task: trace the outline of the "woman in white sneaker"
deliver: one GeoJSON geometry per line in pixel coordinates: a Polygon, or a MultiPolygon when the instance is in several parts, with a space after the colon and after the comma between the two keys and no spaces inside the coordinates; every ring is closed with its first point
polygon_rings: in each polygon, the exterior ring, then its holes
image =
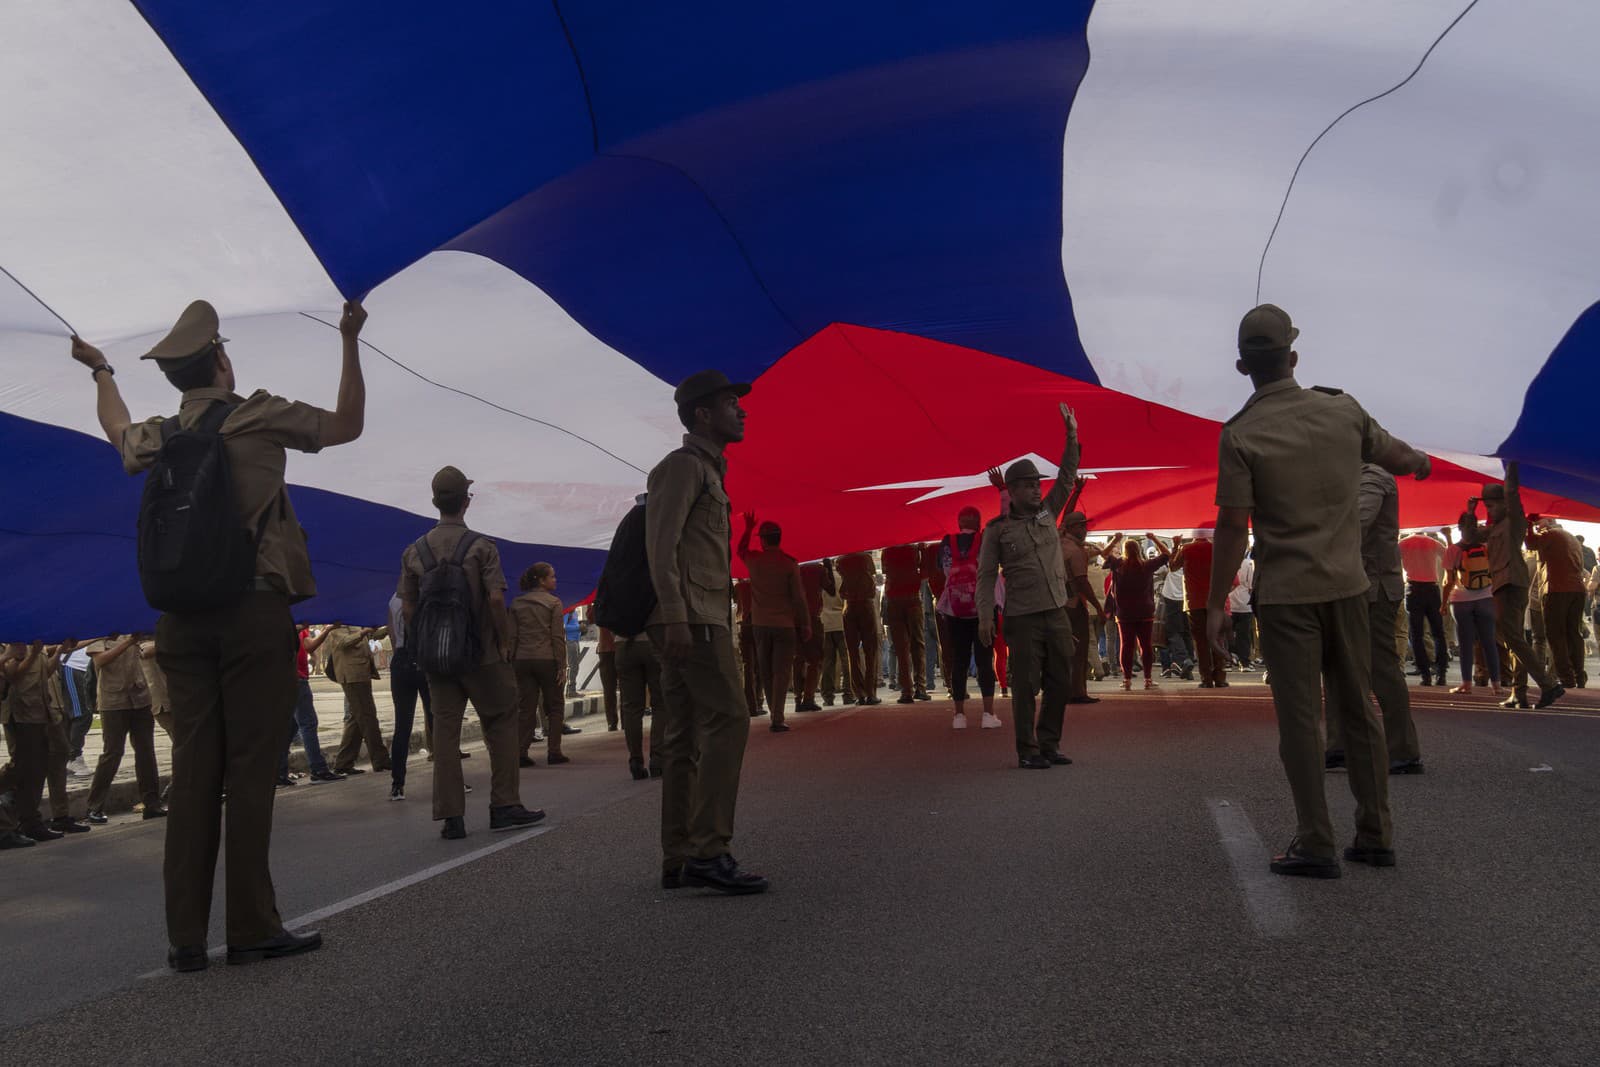
{"type": "Polygon", "coordinates": [[[982,728],[999,728],[1003,724],[994,714],[995,673],[992,648],[979,641],[976,597],[978,557],[982,539],[981,515],[977,507],[967,506],[958,514],[958,534],[944,536],[938,557],[947,581],[936,605],[951,638],[950,665],[948,684],[955,709],[953,729],[966,729],[967,665],[976,658],[978,684],[983,702],[982,728]]]}

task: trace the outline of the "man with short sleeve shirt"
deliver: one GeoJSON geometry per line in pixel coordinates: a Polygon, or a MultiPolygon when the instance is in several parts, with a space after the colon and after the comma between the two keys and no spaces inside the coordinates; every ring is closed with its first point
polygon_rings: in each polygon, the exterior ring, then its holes
{"type": "Polygon", "coordinates": [[[885,548],[880,555],[885,578],[884,593],[884,613],[897,664],[897,676],[902,694],[898,702],[903,705],[931,699],[924,686],[926,648],[920,592],[924,575],[922,552],[917,544],[902,544],[885,548]]]}
{"type": "Polygon", "coordinates": [[[1411,650],[1424,686],[1446,684],[1449,659],[1442,609],[1441,583],[1444,577],[1444,546],[1426,533],[1418,532],[1399,540],[1398,549],[1406,582],[1405,605],[1411,650]],[[1424,636],[1426,630],[1431,632],[1434,652],[1431,658],[1424,636]]]}
{"type": "Polygon", "coordinates": [[[1582,630],[1586,579],[1581,546],[1574,536],[1548,519],[1534,524],[1524,539],[1544,566],[1546,578],[1543,599],[1543,615],[1555,673],[1562,686],[1586,687],[1587,675],[1584,665],[1585,649],[1582,630]]]}
{"type": "Polygon", "coordinates": [[[142,666],[137,635],[130,634],[93,641],[86,647],[97,673],[97,706],[101,719],[103,750],[95,771],[88,797],[88,821],[102,825],[107,819],[103,808],[121,762],[126,746],[130,741],[134,750],[136,775],[146,819],[164,818],[168,812],[161,806],[159,772],[154,747],[154,721],[149,690],[142,666]]]}
{"type": "Polygon", "coordinates": [[[1372,461],[1392,473],[1427,477],[1431,467],[1427,456],[1389,435],[1354,399],[1332,388],[1302,389],[1293,375],[1299,358],[1292,345],[1299,333],[1283,310],[1267,303],[1249,311],[1240,322],[1238,371],[1251,378],[1255,391],[1242,410],[1223,426],[1219,440],[1218,510],[1206,633],[1214,653],[1226,654],[1226,597],[1247,548],[1252,520],[1255,530],[1257,620],[1279,724],[1281,755],[1296,807],[1297,835],[1269,867],[1276,874],[1336,878],[1342,873],[1324,791],[1323,704],[1345,741],[1350,784],[1357,801],[1355,842],[1343,851],[1346,860],[1384,867],[1395,864],[1387,791],[1388,749],[1370,700],[1371,662],[1368,581],[1362,563],[1358,492],[1361,464],[1372,461]]]}
{"type": "MultiPolygon", "coordinates": [[[[459,676],[426,671],[434,717],[433,819],[443,823],[440,836],[450,841],[465,838],[465,789],[461,769],[460,736],[467,701],[471,700],[480,720],[491,767],[490,830],[515,830],[534,825],[545,817],[543,810],[526,810],[520,798],[517,688],[511,663],[511,630],[504,599],[506,582],[495,542],[468,529],[463,517],[471,502],[471,481],[453,465],[438,470],[431,482],[433,502],[439,513],[439,523],[422,537],[437,566],[453,559],[464,538],[473,538],[460,564],[471,592],[480,653],[477,665],[459,676]]],[[[428,571],[416,542],[404,549],[399,587],[408,642],[415,644],[423,580],[428,571]]],[[[423,649],[423,669],[429,666],[423,649]]]]}
{"type": "MultiPolygon", "coordinates": [[[[1541,690],[1537,708],[1551,707],[1566,691],[1547,670],[1526,639],[1526,620],[1532,579],[1523,551],[1527,528],[1527,519],[1520,496],[1520,475],[1517,462],[1507,463],[1505,483],[1485,485],[1481,493],[1490,518],[1487,544],[1496,610],[1496,634],[1499,645],[1511,655],[1512,693],[1500,706],[1528,709],[1528,679],[1531,674],[1541,690]]],[[[1502,654],[1501,666],[1502,678],[1508,673],[1505,658],[1502,654]]]]}
{"type": "MultiPolygon", "coordinates": [[[[212,609],[163,614],[156,629],[157,661],[167,677],[172,713],[172,781],[164,867],[170,966],[179,971],[198,971],[207,965],[206,941],[218,846],[226,835],[228,961],[243,964],[320,947],[319,933],[288,934],[278,916],[269,867],[271,821],[283,712],[294,700],[292,604],[316,595],[304,534],[294,515],[284,480],[287,450],[312,452],[359,438],[364,424],[365,391],[357,338],[367,315],[357,302],[347,302],[340,323],[342,362],[336,409],[329,411],[257,390],[246,399],[235,392],[235,375],[215,310],[206,301],[194,301],[148,354],[182,395],[177,420],[191,430],[218,404],[232,406],[219,426],[231,472],[238,523],[256,542],[254,577],[236,598],[212,609]]],[[[97,419],[130,475],[154,464],[163,443],[162,417],[134,424],[114,380],[115,372],[98,349],[74,336],[71,356],[89,368],[97,393],[97,419]]]]}

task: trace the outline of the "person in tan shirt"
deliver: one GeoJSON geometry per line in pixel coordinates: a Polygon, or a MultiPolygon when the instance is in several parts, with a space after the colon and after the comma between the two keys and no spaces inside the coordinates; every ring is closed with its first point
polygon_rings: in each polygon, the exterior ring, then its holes
{"type": "Polygon", "coordinates": [[[519,731],[519,765],[530,768],[536,763],[527,753],[540,726],[542,707],[548,762],[555,765],[571,762],[561,751],[565,701],[563,694],[567,670],[564,605],[554,593],[557,580],[553,565],[539,561],[526,570],[518,583],[523,591],[510,605],[512,660],[520,702],[519,731]]]}
{"type": "Polygon", "coordinates": [[[811,638],[810,620],[797,560],[781,549],[781,529],[771,521],[760,524],[761,551],[752,551],[749,540],[756,529],[755,512],[746,512],[737,554],[750,573],[753,630],[758,678],[771,715],[770,732],[786,733],[785,710],[797,646],[811,638]]]}
{"type": "Polygon", "coordinates": [[[497,547],[492,540],[469,529],[463,520],[472,500],[470,479],[452,465],[438,470],[431,482],[433,502],[440,515],[438,524],[403,552],[399,587],[408,640],[417,644],[418,661],[427,674],[434,712],[433,819],[442,822],[441,837],[454,841],[465,837],[465,789],[461,771],[460,736],[466,705],[470,698],[480,720],[491,767],[490,830],[517,830],[543,821],[544,811],[525,809],[520,797],[516,679],[512,665],[512,629],[504,598],[506,584],[497,547]],[[461,675],[443,675],[433,669],[426,635],[418,627],[418,612],[423,608],[423,584],[431,571],[420,548],[426,547],[435,567],[452,565],[458,556],[470,593],[479,654],[477,665],[461,675]]]}
{"type": "Polygon", "coordinates": [[[62,837],[62,832],[49,828],[42,819],[40,805],[47,776],[49,742],[48,737],[49,715],[47,687],[54,659],[39,640],[31,644],[13,643],[7,648],[0,670],[0,687],[5,690],[0,705],[0,718],[12,760],[5,769],[4,788],[12,792],[15,820],[22,836],[34,842],[54,841],[62,837]]]}
{"type": "Polygon", "coordinates": [[[1256,538],[1256,614],[1279,726],[1280,752],[1296,807],[1297,835],[1269,866],[1275,874],[1331,878],[1342,875],[1324,788],[1324,703],[1331,733],[1343,738],[1351,789],[1357,801],[1355,840],[1343,858],[1377,867],[1394,866],[1388,798],[1388,749],[1371,701],[1368,579],[1363,564],[1358,492],[1363,462],[1375,463],[1392,473],[1428,477],[1429,457],[1389,435],[1354,399],[1333,388],[1301,389],[1293,374],[1299,358],[1292,345],[1299,334],[1282,308],[1263,304],[1247,313],[1239,324],[1237,372],[1250,378],[1255,390],[1243,409],[1225,424],[1220,433],[1216,523],[1206,621],[1207,638],[1215,654],[1227,655],[1227,595],[1246,551],[1252,522],[1256,538]]]}
{"type": "Polygon", "coordinates": [[[879,656],[881,637],[877,603],[876,566],[869,552],[856,552],[836,558],[833,564],[839,579],[839,592],[845,603],[843,631],[848,660],[848,688],[853,690],[854,701],[865,706],[882,703],[877,694],[880,681],[879,656]]]}
{"type": "Polygon", "coordinates": [[[1583,611],[1586,578],[1581,545],[1575,537],[1552,520],[1534,521],[1537,517],[1530,517],[1531,527],[1525,538],[1527,546],[1536,553],[1545,570],[1545,587],[1543,598],[1544,623],[1556,676],[1562,686],[1586,687],[1587,674],[1584,668],[1583,611]]]}
{"type": "Polygon", "coordinates": [[[1529,709],[1528,681],[1530,674],[1541,689],[1537,708],[1548,708],[1566,691],[1548,671],[1525,637],[1532,576],[1523,552],[1528,523],[1520,495],[1520,472],[1516,461],[1507,463],[1504,484],[1486,484],[1481,493],[1490,521],[1487,543],[1496,611],[1496,625],[1502,680],[1510,676],[1512,692],[1501,707],[1529,709]]]}
{"type": "MultiPolygon", "coordinates": [[[[347,302],[339,326],[343,354],[336,409],[329,411],[259,391],[241,398],[215,308],[195,300],[147,355],[182,394],[177,420],[183,428],[196,429],[220,404],[227,408],[219,429],[231,471],[238,522],[256,541],[254,577],[233,601],[212,609],[163,614],[157,626],[158,662],[167,675],[173,716],[172,797],[164,867],[170,967],[182,971],[203,970],[219,839],[226,833],[228,962],[247,963],[321,947],[321,935],[284,932],[272,887],[269,860],[276,763],[282,745],[282,710],[294,704],[292,604],[316,595],[304,533],[295,517],[285,484],[286,450],[312,452],[359,438],[364,424],[365,391],[358,337],[367,315],[358,302],[347,302]]],[[[130,475],[150,468],[162,449],[164,418],[133,422],[106,358],[97,348],[74,336],[71,356],[88,368],[95,384],[98,421],[130,475]]]]}
{"type": "Polygon", "coordinates": [[[134,753],[137,783],[143,800],[143,819],[165,818],[167,811],[161,806],[159,773],[154,747],[151,699],[141,663],[137,634],[115,635],[87,644],[86,650],[97,671],[97,708],[101,722],[103,752],[97,764],[88,797],[88,818],[91,823],[106,823],[104,805],[127,744],[131,740],[134,753]]]}
{"type": "Polygon", "coordinates": [[[388,635],[388,627],[357,627],[336,623],[332,632],[326,635],[324,643],[329,650],[329,668],[343,691],[347,712],[341,743],[332,764],[335,774],[352,775],[366,772],[354,766],[365,743],[373,772],[383,773],[391,769],[388,744],[382,737],[372,684],[379,675],[371,651],[370,641],[388,635]]]}
{"type": "Polygon", "coordinates": [[[731,637],[730,502],[724,485],[727,468],[724,446],[743,440],[745,413],[738,401],[751,390],[716,371],[703,371],[685,379],[674,393],[679,419],[686,431],[682,447],[668,454],[649,474],[645,547],[657,603],[648,621],[649,637],[661,656],[665,720],[662,733],[662,887],[703,886],[734,894],[765,891],[767,880],[740,869],[730,850],[741,770],[751,718],[743,695],[731,637]]]}

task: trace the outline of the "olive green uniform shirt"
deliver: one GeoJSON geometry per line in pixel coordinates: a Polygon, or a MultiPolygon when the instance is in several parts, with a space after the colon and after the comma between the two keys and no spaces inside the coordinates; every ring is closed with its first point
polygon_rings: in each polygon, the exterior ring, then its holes
{"type": "Polygon", "coordinates": [[[718,444],[693,433],[683,436],[683,449],[668,454],[649,474],[646,513],[646,548],[657,604],[648,621],[649,625],[692,624],[731,628],[731,505],[724,487],[726,461],[718,444]]]}
{"type": "Polygon", "coordinates": [[[8,683],[4,700],[0,704],[0,722],[24,724],[39,724],[51,721],[48,709],[48,680],[56,661],[41,650],[30,667],[8,683]]]}
{"type": "MultiPolygon", "coordinates": [[[[123,710],[151,707],[151,698],[139,654],[139,645],[136,641],[113,659],[96,663],[96,701],[98,711],[123,710]]],[[[103,653],[121,642],[117,640],[103,639],[92,642],[85,646],[87,652],[92,655],[103,653]]]]}
{"type": "Polygon", "coordinates": [[[1070,494],[1079,463],[1080,447],[1075,435],[1069,435],[1055,481],[1036,514],[1018,514],[1015,504],[989,524],[982,537],[978,564],[977,619],[993,619],[997,574],[1004,569],[1007,618],[1067,607],[1072,599],[1067,587],[1067,573],[1056,521],[1070,494]]]}
{"type": "Polygon", "coordinates": [[[1351,397],[1336,390],[1304,389],[1291,377],[1262,386],[1224,426],[1220,435],[1216,505],[1251,510],[1255,536],[1257,604],[1308,604],[1334,601],[1365,593],[1370,586],[1362,563],[1358,500],[1361,466],[1392,448],[1391,436],[1351,397]]]}
{"type": "Polygon", "coordinates": [[[1380,592],[1386,600],[1398,602],[1403,599],[1405,590],[1399,544],[1398,488],[1394,476],[1375,463],[1362,465],[1358,497],[1362,541],[1361,550],[1364,571],[1370,583],[1369,600],[1377,600],[1380,592]]]}
{"type": "Polygon", "coordinates": [[[370,681],[373,675],[374,665],[369,641],[360,627],[345,626],[337,629],[326,639],[325,644],[329,650],[335,676],[340,684],[370,681]]]}
{"type": "MultiPolygon", "coordinates": [[[[239,524],[253,535],[261,530],[257,551],[256,576],[297,603],[316,594],[305,537],[289,499],[285,485],[286,449],[313,453],[321,450],[324,419],[330,414],[313,406],[280,398],[260,389],[245,400],[224,389],[207,387],[183,392],[178,416],[181,426],[192,429],[216,401],[239,404],[220,426],[235,487],[239,524]]],[[[121,454],[125,470],[131,474],[149,469],[160,449],[162,416],[129,426],[122,441],[121,454]]]]}
{"type": "Polygon", "coordinates": [[[554,660],[564,667],[567,659],[563,601],[547,590],[533,590],[518,596],[511,604],[510,611],[513,633],[513,658],[520,660],[554,660]]]}
{"type": "MultiPolygon", "coordinates": [[[[483,651],[480,665],[500,661],[500,646],[490,611],[490,597],[502,597],[507,586],[497,546],[489,537],[480,535],[468,550],[463,561],[463,568],[476,605],[475,618],[483,651]]],[[[437,562],[452,558],[461,539],[468,531],[462,520],[442,520],[424,536],[437,562]]],[[[398,592],[404,602],[414,606],[420,604],[420,585],[424,570],[416,545],[412,543],[404,551],[398,592]]]]}

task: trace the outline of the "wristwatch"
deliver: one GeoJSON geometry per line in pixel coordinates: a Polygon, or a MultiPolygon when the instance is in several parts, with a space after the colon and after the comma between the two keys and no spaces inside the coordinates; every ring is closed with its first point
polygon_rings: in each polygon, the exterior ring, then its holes
{"type": "Polygon", "coordinates": [[[115,371],[113,367],[107,363],[103,363],[91,369],[91,378],[95,380],[95,376],[102,371],[109,373],[114,377],[115,371]]]}

